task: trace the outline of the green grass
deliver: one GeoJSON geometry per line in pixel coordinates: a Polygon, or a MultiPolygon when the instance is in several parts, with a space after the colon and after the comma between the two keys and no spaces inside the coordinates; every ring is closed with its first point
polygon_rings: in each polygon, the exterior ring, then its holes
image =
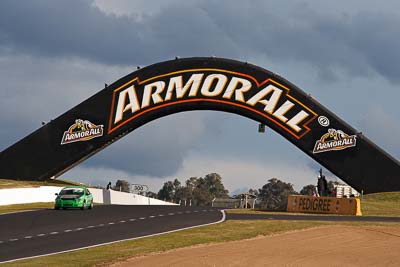
{"type": "Polygon", "coordinates": [[[33,187],[46,186],[61,186],[76,185],[80,185],[82,184],[76,182],[64,180],[54,179],[55,180],[39,181],[30,181],[16,180],[0,179],[0,189],[13,188],[33,187]]]}
{"type": "Polygon", "coordinates": [[[371,194],[364,196],[361,202],[361,209],[364,216],[393,216],[400,217],[400,192],[391,192],[387,193],[381,193],[371,194]]]}

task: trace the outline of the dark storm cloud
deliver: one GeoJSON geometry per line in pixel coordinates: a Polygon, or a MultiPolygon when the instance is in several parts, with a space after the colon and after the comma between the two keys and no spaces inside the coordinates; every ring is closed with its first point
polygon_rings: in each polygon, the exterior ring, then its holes
{"type": "Polygon", "coordinates": [[[148,64],[177,56],[227,56],[240,59],[266,57],[275,61],[298,61],[307,63],[317,68],[323,78],[333,77],[336,70],[344,71],[352,75],[370,75],[372,71],[378,73],[393,82],[399,82],[400,53],[398,53],[400,30],[400,18],[394,14],[360,13],[344,16],[332,16],[318,12],[309,5],[299,3],[291,5],[269,1],[254,1],[251,5],[246,2],[214,1],[189,2],[185,4],[177,3],[161,8],[160,12],[137,19],[133,16],[116,16],[103,13],[89,1],[40,1],[0,1],[0,47],[8,48],[15,52],[22,52],[55,57],[66,56],[82,57],[103,63],[127,65],[138,64],[148,64]]]}
{"type": "MultiPolygon", "coordinates": [[[[100,10],[90,1],[14,1],[2,0],[0,4],[0,78],[2,85],[0,92],[0,151],[40,127],[41,121],[53,119],[102,88],[105,82],[109,83],[131,72],[133,65],[146,65],[178,56],[217,56],[262,62],[269,65],[282,66],[299,76],[308,77],[308,70],[318,72],[323,81],[335,79],[338,71],[347,82],[339,83],[342,79],[329,83],[314,80],[313,73],[304,85],[315,82],[315,94],[339,110],[340,117],[356,120],[361,116],[355,110],[365,111],[365,105],[374,101],[386,104],[381,112],[370,112],[365,123],[361,124],[363,132],[371,132],[372,137],[395,155],[399,156],[396,134],[382,134],[378,129],[386,129],[386,124],[398,125],[397,109],[393,111],[394,115],[388,122],[380,118],[386,116],[388,107],[395,105],[396,88],[380,77],[371,75],[379,74],[392,82],[399,82],[400,45],[399,40],[399,17],[392,14],[379,14],[371,7],[372,13],[356,12],[344,16],[322,13],[313,6],[299,3],[292,5],[275,1],[252,1],[251,3],[238,1],[174,1],[169,5],[163,4],[156,13],[136,15],[135,2],[129,2],[135,11],[129,16],[117,16],[100,10]],[[381,93],[382,89],[393,94],[391,100],[381,93]],[[345,75],[363,76],[363,79],[356,79],[345,75]],[[383,85],[371,87],[366,88],[365,84],[383,85]]],[[[257,133],[254,122],[232,120],[231,124],[221,126],[224,116],[206,116],[169,117],[139,129],[88,160],[82,165],[90,169],[125,171],[130,174],[163,176],[176,174],[192,151],[225,159],[229,156],[251,160],[258,157],[268,160],[286,157],[290,163],[299,157],[288,148],[284,148],[286,140],[279,142],[267,135],[270,141],[263,145],[259,145],[259,140],[247,131],[257,133]],[[232,146],[238,137],[250,139],[253,145],[239,144],[232,146]],[[265,151],[278,151],[272,156],[266,155],[265,151]],[[215,137],[221,131],[221,139],[215,137]]],[[[399,133],[398,127],[389,127],[391,133],[399,133]]],[[[320,166],[315,164],[311,168],[317,171],[320,166]]],[[[158,5],[153,0],[150,5],[158,5]]]]}

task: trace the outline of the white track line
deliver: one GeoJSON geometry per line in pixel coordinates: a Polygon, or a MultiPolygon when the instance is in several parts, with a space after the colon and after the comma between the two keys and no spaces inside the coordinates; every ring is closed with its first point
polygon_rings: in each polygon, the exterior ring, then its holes
{"type": "MultiPolygon", "coordinates": [[[[62,231],[65,232],[65,233],[75,231],[80,231],[82,230],[97,227],[92,225],[82,228],[77,228],[73,230],[69,230],[69,229],[62,231]]],[[[41,237],[47,235],[54,235],[60,233],[58,232],[50,232],[52,233],[44,234],[39,234],[36,236],[41,237]]],[[[19,239],[10,239],[9,242],[17,241],[19,239]]],[[[112,225],[117,224],[114,222],[109,222],[108,225],[112,225]]],[[[171,216],[175,215],[175,213],[169,213],[167,214],[171,216]]],[[[120,223],[124,223],[127,221],[123,220],[122,220],[118,222],[120,223]]],[[[33,237],[31,236],[27,236],[29,237],[24,237],[25,239],[29,239],[33,237]]],[[[145,217],[141,217],[140,220],[144,220],[147,218],[145,217]]],[[[100,227],[101,227],[105,225],[106,224],[101,224],[97,226],[100,227]]],[[[137,220],[135,219],[129,219],[130,222],[137,220]]],[[[165,216],[162,214],[157,215],[160,217],[165,216]]],[[[157,216],[149,216],[149,218],[154,218],[157,216]]],[[[176,214],[181,214],[184,212],[177,212],[176,214]]],[[[198,211],[196,210],[193,212],[197,213],[198,211]]],[[[203,212],[206,212],[208,210],[203,210],[203,212]]],[[[186,211],[186,213],[190,213],[190,211],[186,211]]],[[[213,211],[215,210],[211,210],[209,211],[213,211]]]]}
{"type": "Polygon", "coordinates": [[[40,255],[16,259],[5,261],[0,262],[0,264],[5,263],[15,262],[16,261],[30,259],[46,256],[56,255],[59,254],[76,251],[84,249],[92,248],[107,245],[121,242],[126,241],[136,240],[150,237],[157,236],[165,234],[172,233],[185,230],[206,226],[217,224],[224,222],[226,218],[225,210],[221,210],[222,216],[221,220],[220,220],[216,222],[199,225],[187,227],[179,229],[164,232],[153,234],[138,237],[119,240],[117,241],[108,242],[79,248],[68,250],[57,252],[40,255]]]}

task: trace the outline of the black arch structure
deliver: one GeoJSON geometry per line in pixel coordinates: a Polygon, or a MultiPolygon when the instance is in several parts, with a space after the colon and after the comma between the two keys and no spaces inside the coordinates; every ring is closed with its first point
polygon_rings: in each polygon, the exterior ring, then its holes
{"type": "Polygon", "coordinates": [[[210,110],[223,111],[238,114],[257,121],[270,127],[340,178],[356,189],[368,193],[388,191],[400,191],[400,166],[399,162],[301,90],[286,80],[271,72],[251,64],[219,58],[186,58],[159,63],[136,71],[120,79],[0,153],[0,177],[4,179],[33,180],[43,180],[56,177],[140,126],[158,118],[179,112],[194,110],[210,110]]]}

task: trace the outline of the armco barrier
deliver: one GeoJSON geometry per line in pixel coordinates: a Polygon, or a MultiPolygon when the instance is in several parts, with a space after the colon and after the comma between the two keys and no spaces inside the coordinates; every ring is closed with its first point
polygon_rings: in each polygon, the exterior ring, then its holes
{"type": "MultiPolygon", "coordinates": [[[[48,186],[39,186],[41,187],[18,188],[0,189],[0,205],[24,204],[28,203],[45,202],[52,202],[56,199],[55,193],[58,193],[64,187],[48,186]]],[[[162,201],[157,199],[145,197],[140,195],[110,190],[91,188],[89,188],[92,194],[95,203],[107,204],[130,205],[177,205],[172,203],[162,201]]]]}
{"type": "Polygon", "coordinates": [[[360,199],[356,198],[346,198],[324,197],[301,196],[299,195],[290,195],[288,198],[287,211],[294,212],[319,213],[334,214],[349,215],[353,215],[362,216],[360,199]]]}

